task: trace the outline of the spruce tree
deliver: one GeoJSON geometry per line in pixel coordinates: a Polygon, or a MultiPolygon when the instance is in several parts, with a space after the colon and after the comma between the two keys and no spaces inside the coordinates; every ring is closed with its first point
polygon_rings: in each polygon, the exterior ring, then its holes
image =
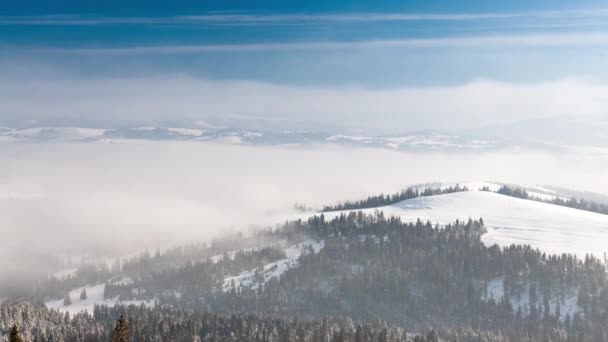
{"type": "Polygon", "coordinates": [[[69,293],[66,293],[64,297],[63,305],[66,306],[68,306],[72,304],[72,303],[69,293]]]}
{"type": "Polygon", "coordinates": [[[128,324],[126,320],[122,314],[119,319],[120,320],[117,320],[115,328],[112,335],[112,342],[127,342],[129,341],[128,330],[128,324]]]}
{"type": "Polygon", "coordinates": [[[428,332],[427,337],[427,342],[439,342],[439,337],[437,333],[433,330],[432,330],[428,332]]]}
{"type": "Polygon", "coordinates": [[[381,329],[376,339],[377,342],[388,342],[388,332],[386,328],[386,327],[382,329],[381,329]]]}
{"type": "Polygon", "coordinates": [[[10,331],[9,338],[9,342],[23,342],[23,340],[20,335],[18,328],[16,324],[14,324],[11,329],[10,331]]]}
{"type": "Polygon", "coordinates": [[[88,298],[87,295],[86,288],[83,288],[83,289],[80,295],[80,299],[82,300],[86,300],[88,298]]]}
{"type": "Polygon", "coordinates": [[[357,342],[364,342],[364,337],[363,330],[361,326],[362,325],[358,325],[356,329],[355,335],[354,337],[354,341],[357,342]]]}

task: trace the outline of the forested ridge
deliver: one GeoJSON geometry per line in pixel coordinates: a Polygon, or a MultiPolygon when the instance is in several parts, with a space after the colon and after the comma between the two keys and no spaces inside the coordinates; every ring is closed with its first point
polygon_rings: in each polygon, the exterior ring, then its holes
{"type": "MultiPolygon", "coordinates": [[[[466,186],[457,185],[442,188],[438,187],[437,188],[427,187],[423,188],[417,187],[409,187],[393,194],[382,194],[371,196],[361,200],[353,201],[347,201],[337,204],[324,206],[322,210],[324,212],[366,209],[379,207],[394,204],[406,200],[422,197],[461,192],[471,190],[466,186]]],[[[608,215],[608,204],[582,198],[573,197],[567,198],[555,195],[550,199],[542,198],[536,195],[529,193],[526,189],[522,187],[503,184],[494,192],[504,195],[517,198],[530,200],[597,213],[608,215]]],[[[300,211],[306,211],[309,209],[305,205],[299,204],[294,207],[300,211]]],[[[489,186],[485,186],[477,190],[484,191],[492,191],[489,186]]]]}
{"type": "MultiPolygon", "coordinates": [[[[582,198],[571,197],[567,199],[557,196],[550,199],[544,199],[529,193],[525,188],[517,187],[516,186],[502,185],[496,192],[500,194],[523,199],[532,200],[545,203],[582,210],[608,215],[608,204],[593,201],[582,198]]],[[[490,188],[482,188],[483,191],[490,191],[490,188]]]]}
{"type": "Polygon", "coordinates": [[[280,241],[282,245],[290,245],[306,239],[324,241],[324,247],[317,254],[310,248],[301,255],[298,266],[287,270],[278,278],[260,278],[251,285],[223,287],[225,278],[250,269],[264,269],[264,265],[285,257],[279,244],[229,253],[225,249],[221,257],[209,257],[231,243],[216,242],[214,246],[190,246],[152,255],[147,253],[111,268],[92,266],[63,279],[50,279],[41,285],[34,296],[39,301],[52,296],[60,298],[70,289],[87,283],[106,282],[106,296],[130,300],[153,300],[157,310],[228,312],[244,315],[265,315],[321,321],[326,318],[371,324],[378,321],[410,331],[423,333],[434,328],[441,337],[487,336],[486,341],[500,337],[510,341],[546,339],[554,341],[581,340],[599,341],[608,339],[608,291],[605,262],[591,256],[581,260],[572,255],[547,255],[526,245],[503,248],[483,245],[480,238],[485,231],[483,220],[458,221],[445,226],[435,226],[428,222],[407,223],[379,212],[369,215],[359,212],[351,212],[327,221],[323,215],[289,222],[254,236],[236,238],[245,246],[247,240],[280,241]],[[130,282],[111,282],[128,276],[130,282]]]}
{"type": "Polygon", "coordinates": [[[457,185],[443,188],[439,188],[425,187],[424,189],[420,189],[417,187],[410,187],[394,194],[381,194],[373,196],[370,196],[365,199],[357,201],[347,201],[333,205],[324,206],[322,211],[326,212],[346,210],[354,210],[372,208],[394,204],[406,200],[421,197],[431,196],[465,191],[469,191],[468,187],[457,185]]]}

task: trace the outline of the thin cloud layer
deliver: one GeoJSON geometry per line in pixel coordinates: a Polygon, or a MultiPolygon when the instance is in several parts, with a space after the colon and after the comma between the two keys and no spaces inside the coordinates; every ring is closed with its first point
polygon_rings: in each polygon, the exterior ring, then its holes
{"type": "Polygon", "coordinates": [[[509,34],[431,38],[427,39],[419,38],[362,40],[348,41],[276,42],[229,44],[162,45],[146,45],[122,47],[105,47],[91,48],[87,47],[73,48],[34,48],[25,50],[32,53],[73,54],[94,55],[98,54],[107,55],[175,54],[217,53],[222,52],[270,52],[293,51],[323,51],[340,50],[391,49],[458,48],[502,48],[506,47],[529,48],[572,47],[604,47],[608,45],[608,33],[599,31],[597,32],[557,33],[541,34],[521,34],[517,35],[509,34]]]}
{"type": "Polygon", "coordinates": [[[318,131],[329,130],[362,130],[377,134],[429,129],[448,130],[476,128],[487,125],[506,124],[524,120],[565,116],[602,116],[608,103],[608,85],[581,79],[569,79],[531,84],[521,84],[482,80],[451,87],[406,87],[375,89],[358,87],[290,86],[248,81],[213,81],[180,75],[143,77],[82,79],[75,78],[43,77],[15,79],[3,79],[0,83],[0,123],[6,125],[42,122],[67,122],[71,125],[92,125],[110,127],[132,124],[152,124],[160,122],[192,122],[216,118],[243,122],[259,120],[274,122],[278,128],[291,129],[295,128],[318,131]]]}
{"type": "Polygon", "coordinates": [[[337,21],[347,22],[412,21],[482,21],[494,19],[539,19],[543,20],[552,19],[592,19],[608,17],[608,10],[599,9],[589,10],[582,9],[580,10],[513,12],[432,13],[351,13],[323,14],[303,13],[281,14],[240,13],[187,15],[163,17],[103,17],[68,15],[22,16],[0,16],[0,24],[41,25],[60,25],[71,26],[133,24],[182,24],[205,23],[227,24],[244,23],[287,23],[296,24],[302,22],[337,21]]]}

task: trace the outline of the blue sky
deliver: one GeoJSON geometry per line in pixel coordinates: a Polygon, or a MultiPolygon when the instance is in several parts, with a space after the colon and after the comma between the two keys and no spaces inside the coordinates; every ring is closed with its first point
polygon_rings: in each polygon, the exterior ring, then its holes
{"type": "Polygon", "coordinates": [[[183,1],[173,2],[99,1],[59,1],[9,2],[0,6],[0,56],[3,61],[28,61],[34,64],[48,64],[80,73],[135,72],[184,72],[204,77],[226,79],[257,79],[274,82],[303,83],[357,83],[378,86],[405,84],[457,83],[477,78],[529,81],[580,75],[606,76],[607,71],[600,61],[605,58],[605,44],[592,43],[580,45],[560,42],[562,36],[583,36],[606,34],[608,26],[608,8],[603,8],[600,1],[419,1],[341,1],[319,2],[291,1],[183,1]],[[513,39],[536,36],[547,44],[489,43],[455,43],[448,40],[506,37],[513,39]],[[368,46],[355,43],[381,41],[413,41],[428,40],[427,44],[381,44],[368,46]],[[210,51],[200,47],[216,47],[231,46],[230,51],[210,51]],[[136,48],[151,48],[157,50],[136,53],[136,48]],[[188,52],[187,46],[201,49],[188,52]],[[83,52],[91,49],[95,54],[83,52]]]}
{"type": "MultiPolygon", "coordinates": [[[[170,1],[34,1],[4,2],[0,7],[0,70],[12,83],[52,78],[96,81],[111,78],[136,80],[147,77],[186,77],[207,82],[259,82],[267,86],[344,89],[355,87],[376,90],[419,88],[461,87],[480,81],[500,82],[509,85],[535,85],[568,80],[603,82],[608,78],[608,8],[600,1],[434,1],[170,1]]],[[[0,109],[0,118],[15,117],[20,108],[0,109]]],[[[19,118],[28,118],[25,109],[19,118]]]]}
{"type": "Polygon", "coordinates": [[[290,12],[374,12],[383,11],[422,12],[449,12],[466,11],[471,12],[488,11],[541,10],[571,9],[575,6],[585,6],[589,8],[600,8],[604,2],[584,0],[574,2],[566,0],[539,0],[535,1],[517,0],[504,1],[482,0],[463,0],[459,1],[439,0],[416,1],[410,0],[387,0],[380,2],[371,0],[357,1],[296,1],[292,0],[256,1],[245,0],[237,1],[232,0],[220,1],[198,1],[194,0],[186,1],[140,1],[108,0],[104,1],[86,0],[48,0],[46,1],[11,1],[3,3],[0,12],[7,15],[44,15],[62,13],[76,14],[117,15],[129,15],[140,14],[161,16],[168,14],[182,14],[194,12],[225,11],[268,11],[285,13],[290,12]]]}

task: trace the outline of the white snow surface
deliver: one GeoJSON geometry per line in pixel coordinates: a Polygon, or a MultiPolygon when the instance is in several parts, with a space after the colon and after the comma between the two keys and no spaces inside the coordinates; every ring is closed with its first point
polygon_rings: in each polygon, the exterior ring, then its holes
{"type": "MultiPolygon", "coordinates": [[[[515,198],[490,192],[468,191],[406,200],[392,205],[362,210],[367,213],[372,213],[378,210],[384,212],[385,216],[398,216],[408,222],[414,222],[419,218],[424,221],[429,221],[443,225],[451,223],[458,219],[463,220],[483,218],[489,233],[482,235],[482,241],[487,245],[497,244],[501,246],[507,246],[511,244],[528,244],[550,254],[573,253],[582,258],[588,253],[601,258],[608,249],[608,215],[604,215],[535,201],[515,198]]],[[[344,212],[329,212],[324,214],[327,220],[344,212]]]]}
{"type": "Polygon", "coordinates": [[[272,278],[278,278],[288,270],[299,266],[298,260],[307,247],[312,247],[314,253],[318,253],[324,246],[324,241],[307,240],[295,245],[285,248],[285,253],[287,257],[268,264],[263,267],[263,281],[258,283],[255,279],[256,268],[242,272],[238,275],[230,277],[225,277],[223,285],[223,290],[228,291],[232,289],[233,283],[235,288],[244,287],[250,287],[254,289],[263,284],[272,278]]]}
{"type": "Polygon", "coordinates": [[[134,283],[133,279],[129,277],[121,277],[117,279],[114,279],[111,283],[112,285],[121,286],[126,286],[130,285],[134,283]]]}
{"type": "Polygon", "coordinates": [[[86,310],[90,314],[92,314],[95,305],[107,305],[112,306],[116,304],[121,304],[128,305],[132,304],[137,305],[143,304],[149,307],[154,306],[154,300],[144,301],[133,300],[125,301],[118,301],[118,298],[105,299],[104,296],[105,284],[97,284],[97,285],[82,287],[73,290],[69,293],[72,304],[64,307],[63,299],[47,301],[45,304],[48,308],[57,310],[63,312],[68,312],[72,315],[82,312],[86,310]],[[87,299],[83,300],[80,299],[80,295],[84,287],[86,289],[87,295],[87,299]]]}
{"type": "Polygon", "coordinates": [[[402,147],[426,147],[436,150],[446,148],[481,148],[495,145],[494,141],[478,140],[463,141],[460,136],[455,136],[436,134],[424,134],[422,135],[392,136],[388,137],[353,136],[354,135],[333,135],[326,138],[327,142],[336,142],[355,143],[371,145],[384,146],[394,149],[399,149],[402,147]]]}
{"type": "Polygon", "coordinates": [[[0,137],[6,137],[16,139],[17,141],[23,139],[46,135],[51,136],[64,141],[71,141],[97,138],[102,136],[106,133],[107,129],[76,127],[35,127],[37,128],[15,129],[11,129],[0,132],[0,137]]]}
{"type": "Polygon", "coordinates": [[[62,279],[73,276],[77,273],[78,269],[79,268],[73,267],[72,268],[68,268],[60,271],[58,271],[52,274],[51,276],[57,279],[62,279]]]}
{"type": "Polygon", "coordinates": [[[184,135],[189,136],[193,136],[198,137],[202,136],[205,131],[204,130],[187,128],[168,128],[167,130],[172,133],[184,135]]]}

